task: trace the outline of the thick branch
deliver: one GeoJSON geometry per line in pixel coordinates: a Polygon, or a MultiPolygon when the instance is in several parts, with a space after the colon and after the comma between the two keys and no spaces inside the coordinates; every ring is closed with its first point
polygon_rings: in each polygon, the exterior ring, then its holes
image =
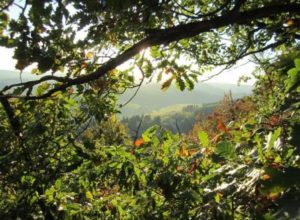
{"type": "MultiPolygon", "coordinates": [[[[250,21],[269,17],[273,15],[287,12],[300,14],[300,4],[283,4],[279,5],[274,5],[242,12],[235,13],[197,22],[179,25],[171,28],[155,30],[152,34],[134,45],[123,53],[107,62],[95,71],[88,75],[81,76],[74,79],[70,79],[64,84],[49,90],[44,94],[40,96],[36,96],[22,97],[26,99],[40,99],[50,97],[54,93],[65,89],[73,85],[77,85],[86,83],[97,79],[101,77],[111,70],[137,55],[142,50],[149,47],[159,45],[167,45],[172,42],[187,38],[190,38],[209,31],[215,29],[234,24],[244,24],[250,21]]],[[[6,97],[10,97],[8,94],[6,97]]]]}

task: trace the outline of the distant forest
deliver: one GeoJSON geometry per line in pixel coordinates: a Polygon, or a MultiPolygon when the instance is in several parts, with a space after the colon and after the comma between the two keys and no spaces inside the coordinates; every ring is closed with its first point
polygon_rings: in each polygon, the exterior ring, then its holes
{"type": "Polygon", "coordinates": [[[121,121],[128,129],[130,136],[134,139],[140,136],[144,131],[150,127],[155,125],[159,125],[163,129],[169,130],[175,133],[179,133],[180,134],[189,132],[193,127],[199,117],[203,118],[208,116],[214,109],[217,105],[217,102],[212,104],[207,104],[202,106],[198,105],[175,106],[171,106],[171,108],[166,108],[159,111],[154,114],[137,115],[130,117],[124,117],[121,121]]]}

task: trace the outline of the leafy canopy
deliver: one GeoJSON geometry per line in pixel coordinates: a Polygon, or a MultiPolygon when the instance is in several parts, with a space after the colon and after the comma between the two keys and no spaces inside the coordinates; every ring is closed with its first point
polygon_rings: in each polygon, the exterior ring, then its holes
{"type": "MultiPolygon", "coordinates": [[[[33,70],[34,74],[44,75],[47,71],[53,72],[53,76],[43,76],[41,80],[16,86],[27,92],[21,96],[27,99],[32,99],[48,97],[73,85],[79,85],[93,81],[105,76],[117,75],[119,88],[126,87],[127,83],[133,83],[132,68],[127,71],[116,71],[115,68],[129,60],[133,60],[140,69],[144,78],[152,78],[154,73],[158,73],[158,80],[164,74],[169,75],[168,79],[161,88],[166,89],[174,80],[182,91],[185,87],[192,89],[198,75],[215,65],[227,65],[227,68],[246,55],[276,47],[283,44],[292,45],[299,37],[297,31],[299,20],[300,5],[294,0],[283,1],[271,0],[220,0],[216,1],[170,0],[115,0],[107,1],[103,0],[75,1],[68,0],[52,1],[29,0],[24,2],[4,1],[1,5],[0,45],[15,49],[14,57],[17,61],[16,68],[22,70],[33,63],[37,63],[37,68],[33,70]],[[31,87],[51,81],[55,82],[38,94],[32,94],[31,87]],[[145,57],[142,52],[145,48],[150,48],[145,57]],[[65,76],[56,76],[59,71],[63,72],[65,76]]],[[[20,96],[20,93],[14,94],[9,87],[3,90],[5,97],[20,96]]]]}

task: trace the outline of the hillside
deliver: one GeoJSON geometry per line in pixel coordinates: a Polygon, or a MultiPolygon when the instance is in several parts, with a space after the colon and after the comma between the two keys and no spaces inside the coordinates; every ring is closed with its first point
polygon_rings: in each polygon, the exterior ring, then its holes
{"type": "MultiPolygon", "coordinates": [[[[138,93],[130,103],[121,109],[122,113],[122,116],[130,117],[130,116],[142,114],[148,114],[166,107],[176,105],[199,105],[218,102],[222,99],[225,93],[229,93],[231,91],[234,99],[239,98],[251,94],[252,87],[247,85],[238,86],[232,84],[210,83],[197,84],[194,90],[190,91],[184,91],[182,92],[176,89],[175,86],[171,86],[168,90],[164,92],[160,90],[160,85],[156,84],[150,84],[142,86],[138,93]]],[[[119,104],[125,103],[133,94],[135,90],[130,90],[123,94],[120,98],[119,104]]]]}
{"type": "MultiPolygon", "coordinates": [[[[136,115],[153,113],[154,111],[158,111],[165,107],[174,108],[174,106],[199,105],[218,102],[222,99],[225,93],[232,92],[233,98],[239,98],[251,94],[252,87],[245,85],[239,86],[231,84],[211,83],[196,84],[194,91],[184,91],[182,92],[176,89],[175,86],[171,86],[167,91],[162,91],[159,84],[151,84],[143,85],[132,101],[121,109],[121,117],[128,117],[136,115]]],[[[20,73],[16,71],[0,70],[0,89],[7,85],[20,82],[20,73]]],[[[122,104],[131,98],[135,90],[129,90],[119,97],[119,103],[122,104]]],[[[38,77],[27,72],[22,72],[22,82],[38,78],[38,77]]]]}
{"type": "Polygon", "coordinates": [[[205,117],[212,112],[216,105],[217,104],[192,105],[178,104],[176,105],[171,105],[146,115],[136,115],[129,117],[124,117],[121,122],[127,127],[130,135],[133,139],[136,135],[137,128],[139,127],[138,135],[140,135],[147,129],[155,125],[158,125],[165,129],[169,130],[173,132],[185,133],[189,132],[192,128],[196,121],[197,116],[205,117]]]}
{"type": "MultiPolygon", "coordinates": [[[[188,106],[187,104],[174,104],[176,105],[171,105],[152,112],[150,114],[151,117],[161,116],[162,117],[169,117],[177,114],[183,111],[184,108],[188,106]]],[[[200,105],[194,105],[193,104],[194,108],[201,109],[202,107],[202,105],[198,104],[200,105]]]]}

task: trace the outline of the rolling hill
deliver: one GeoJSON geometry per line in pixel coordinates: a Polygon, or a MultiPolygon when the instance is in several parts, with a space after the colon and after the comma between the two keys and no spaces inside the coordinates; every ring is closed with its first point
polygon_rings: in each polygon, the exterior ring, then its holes
{"type": "MultiPolygon", "coordinates": [[[[159,84],[151,84],[143,85],[132,101],[121,109],[121,117],[129,117],[134,115],[147,114],[160,111],[162,108],[175,109],[179,106],[194,105],[199,105],[218,102],[222,99],[225,93],[232,92],[233,98],[239,98],[251,94],[252,87],[245,85],[239,86],[231,84],[213,83],[200,83],[196,85],[194,90],[190,91],[184,91],[182,92],[176,89],[175,86],[171,86],[167,91],[162,91],[159,84]]],[[[0,89],[7,85],[20,82],[20,73],[16,71],[0,70],[0,89]]],[[[119,103],[122,104],[131,98],[135,90],[129,90],[119,97],[119,103]]],[[[36,79],[39,77],[26,72],[25,72],[21,74],[23,82],[30,80],[36,79]]]]}
{"type": "MultiPolygon", "coordinates": [[[[239,86],[231,84],[211,83],[204,83],[196,85],[194,90],[190,91],[184,91],[182,92],[176,89],[175,86],[171,86],[168,90],[164,92],[160,90],[160,85],[156,84],[150,84],[142,86],[138,93],[130,103],[121,109],[123,116],[129,117],[134,115],[147,114],[154,112],[166,107],[171,108],[173,107],[176,108],[180,105],[199,105],[218,102],[223,98],[225,93],[229,93],[231,91],[234,99],[240,98],[247,95],[250,95],[252,90],[252,86],[245,85],[239,86]]],[[[121,104],[126,102],[134,94],[134,90],[128,91],[120,97],[119,102],[121,104]]]]}

